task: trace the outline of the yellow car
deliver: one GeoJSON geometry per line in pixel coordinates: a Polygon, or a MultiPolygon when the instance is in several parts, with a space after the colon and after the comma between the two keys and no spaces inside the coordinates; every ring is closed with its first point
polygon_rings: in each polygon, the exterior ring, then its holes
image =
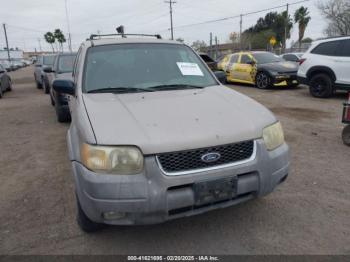
{"type": "Polygon", "coordinates": [[[236,82],[256,85],[259,89],[265,89],[274,86],[297,86],[298,84],[297,78],[298,64],[293,62],[289,62],[274,54],[269,52],[239,52],[241,53],[236,53],[229,56],[229,62],[224,69],[227,75],[227,82],[236,82]]]}

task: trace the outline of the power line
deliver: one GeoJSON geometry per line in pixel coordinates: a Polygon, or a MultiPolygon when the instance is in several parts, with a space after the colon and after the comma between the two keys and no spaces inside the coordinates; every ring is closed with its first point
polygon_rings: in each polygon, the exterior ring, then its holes
{"type": "MultiPolygon", "coordinates": [[[[268,11],[282,8],[286,6],[286,4],[282,5],[281,5],[269,8],[259,10],[251,12],[245,13],[238,15],[230,16],[212,20],[204,21],[202,22],[189,24],[173,27],[173,29],[184,28],[189,27],[206,24],[224,21],[238,18],[242,18],[241,17],[260,13],[268,11]]],[[[289,6],[299,4],[304,2],[308,2],[310,0],[304,0],[295,2],[289,4],[289,6]]]]}

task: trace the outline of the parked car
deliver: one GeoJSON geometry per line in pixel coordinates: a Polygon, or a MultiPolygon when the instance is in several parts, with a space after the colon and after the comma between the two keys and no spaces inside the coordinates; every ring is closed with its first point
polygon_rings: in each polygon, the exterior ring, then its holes
{"type": "Polygon", "coordinates": [[[68,79],[72,80],[72,76],[73,66],[76,55],[76,53],[59,53],[56,57],[53,67],[46,67],[43,71],[47,74],[44,76],[48,79],[43,81],[48,83],[48,85],[44,85],[45,90],[50,93],[50,97],[51,103],[55,108],[57,119],[60,122],[69,122],[71,118],[69,109],[68,104],[68,96],[62,93],[58,93],[52,88],[52,84],[54,80],[59,79],[68,79]]]}
{"type": "Polygon", "coordinates": [[[21,65],[18,61],[12,60],[10,62],[12,70],[13,71],[15,71],[21,68],[21,65]]]}
{"type": "Polygon", "coordinates": [[[346,125],[343,130],[342,135],[342,139],[345,145],[350,146],[350,91],[348,94],[348,100],[345,104],[344,102],[343,113],[342,122],[346,125]]]}
{"type": "Polygon", "coordinates": [[[11,63],[9,61],[5,60],[1,60],[0,62],[0,66],[1,64],[3,68],[8,72],[12,71],[13,70],[11,66],[11,63]]]}
{"type": "Polygon", "coordinates": [[[217,62],[207,54],[205,53],[199,53],[199,55],[212,71],[216,71],[217,69],[217,62]]]}
{"type": "Polygon", "coordinates": [[[48,66],[52,67],[55,59],[55,55],[42,55],[44,56],[39,56],[35,64],[34,78],[35,78],[36,85],[38,89],[42,89],[44,84],[49,84],[47,83],[48,82],[44,83],[44,76],[45,75],[44,68],[48,66]]]}
{"type": "Polygon", "coordinates": [[[6,69],[0,64],[0,98],[2,98],[4,93],[4,92],[13,90],[12,89],[12,82],[10,77],[7,73],[6,69]]]}
{"type": "Polygon", "coordinates": [[[237,63],[239,55],[239,54],[235,53],[237,54],[229,54],[225,55],[222,57],[217,62],[217,69],[226,72],[227,70],[227,69],[231,67],[233,63],[237,63]]]}
{"type": "Polygon", "coordinates": [[[159,223],[173,219],[202,213],[210,210],[231,206],[270,193],[287,178],[289,164],[288,147],[284,140],[281,124],[271,112],[259,103],[221,84],[192,48],[180,42],[146,38],[112,38],[106,39],[101,36],[92,36],[79,49],[73,72],[73,80],[54,80],[53,85],[54,91],[70,95],[69,103],[72,119],[67,136],[68,151],[75,183],[78,211],[78,222],[82,230],[89,232],[100,228],[101,224],[126,225],[159,223]]]}
{"type": "Polygon", "coordinates": [[[226,74],[224,73],[218,72],[216,71],[220,71],[217,67],[217,62],[207,54],[205,53],[199,53],[200,56],[203,60],[208,66],[216,75],[218,79],[220,82],[225,84],[226,82],[226,74]]]}
{"type": "Polygon", "coordinates": [[[287,61],[299,63],[302,58],[303,53],[286,53],[280,56],[282,57],[282,58],[287,61]]]}
{"type": "Polygon", "coordinates": [[[300,65],[298,73],[298,77],[300,82],[309,86],[310,94],[315,97],[322,98],[327,98],[333,95],[338,90],[350,91],[350,36],[343,37],[331,38],[313,42],[311,46],[303,56],[300,62],[300,65]]]}
{"type": "Polygon", "coordinates": [[[228,82],[236,82],[256,85],[259,89],[265,89],[273,86],[277,87],[284,86],[298,86],[297,75],[298,66],[294,63],[286,61],[274,54],[269,52],[241,52],[231,56],[230,63],[226,70],[228,82]]]}

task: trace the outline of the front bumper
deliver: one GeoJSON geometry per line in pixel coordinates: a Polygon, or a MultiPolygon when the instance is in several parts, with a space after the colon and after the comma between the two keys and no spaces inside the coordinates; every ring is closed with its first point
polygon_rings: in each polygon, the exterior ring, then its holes
{"type": "Polygon", "coordinates": [[[276,86],[289,86],[298,85],[299,83],[297,77],[298,76],[293,74],[291,75],[287,74],[283,74],[281,75],[276,75],[272,77],[273,85],[276,86]]]}
{"type": "Polygon", "coordinates": [[[199,214],[214,209],[228,207],[271,192],[288,177],[289,160],[288,147],[286,143],[270,153],[266,150],[264,142],[260,139],[256,144],[256,158],[246,163],[232,167],[179,176],[166,176],[160,169],[154,156],[145,157],[145,168],[143,174],[125,176],[119,175],[103,175],[92,172],[77,162],[72,162],[73,171],[78,199],[84,212],[92,221],[115,225],[154,224],[177,218],[199,214]],[[233,199],[216,204],[203,206],[195,206],[193,184],[211,179],[217,179],[237,176],[237,196],[233,199]],[[124,213],[123,217],[113,220],[104,219],[103,213],[110,211],[124,213]]]}

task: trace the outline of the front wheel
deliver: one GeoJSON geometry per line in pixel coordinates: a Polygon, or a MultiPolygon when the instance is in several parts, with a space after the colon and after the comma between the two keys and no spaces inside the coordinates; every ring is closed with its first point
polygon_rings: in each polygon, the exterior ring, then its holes
{"type": "Polygon", "coordinates": [[[45,94],[49,94],[49,87],[46,81],[44,79],[43,82],[43,89],[45,94]]]}
{"type": "Polygon", "coordinates": [[[3,96],[3,91],[1,85],[0,86],[0,100],[3,96]]]}
{"type": "Polygon", "coordinates": [[[12,91],[12,81],[9,81],[9,85],[7,89],[7,91],[12,91]]]}
{"type": "Polygon", "coordinates": [[[259,72],[256,76],[256,81],[255,79],[256,85],[259,89],[266,89],[270,87],[271,83],[271,79],[269,75],[268,75],[264,72],[259,72]]]}
{"type": "Polygon", "coordinates": [[[310,81],[310,85],[309,90],[311,95],[317,98],[326,98],[330,97],[333,93],[333,82],[331,78],[326,74],[319,74],[313,75],[310,81]]]}
{"type": "Polygon", "coordinates": [[[348,146],[350,146],[350,125],[347,125],[343,130],[342,135],[343,143],[348,146]]]}

